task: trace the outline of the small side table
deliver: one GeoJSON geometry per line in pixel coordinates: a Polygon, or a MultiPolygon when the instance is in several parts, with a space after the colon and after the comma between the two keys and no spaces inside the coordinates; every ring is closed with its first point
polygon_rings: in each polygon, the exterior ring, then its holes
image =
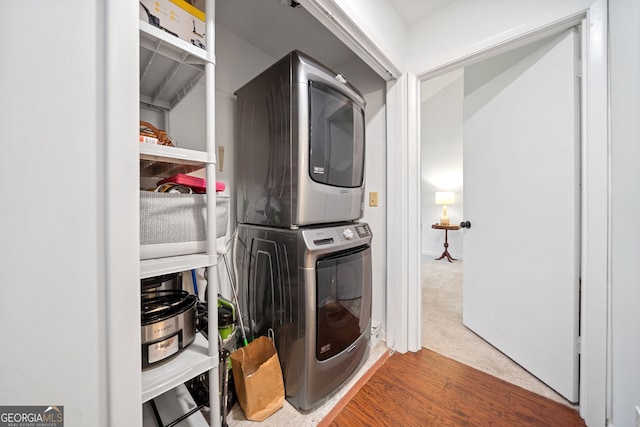
{"type": "Polygon", "coordinates": [[[440,257],[436,258],[436,260],[440,260],[446,258],[450,262],[457,259],[451,257],[450,253],[448,251],[448,230],[459,230],[461,226],[457,225],[447,225],[433,224],[432,227],[434,229],[438,229],[445,230],[445,234],[444,251],[440,257]]]}

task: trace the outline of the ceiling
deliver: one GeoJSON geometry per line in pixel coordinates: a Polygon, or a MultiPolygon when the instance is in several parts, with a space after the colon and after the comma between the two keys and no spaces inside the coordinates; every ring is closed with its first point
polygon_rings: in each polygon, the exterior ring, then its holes
{"type": "MultiPolygon", "coordinates": [[[[272,57],[278,59],[295,49],[307,53],[328,67],[333,68],[354,58],[355,54],[309,13],[302,7],[289,7],[286,0],[216,0],[216,25],[221,25],[272,57]]],[[[428,15],[446,6],[456,0],[388,0],[408,27],[428,15]]]]}
{"type": "Polygon", "coordinates": [[[315,59],[331,68],[350,60],[356,56],[343,43],[302,7],[295,8],[284,5],[278,0],[216,0],[216,25],[220,25],[226,28],[273,58],[280,59],[293,50],[297,49],[310,55],[315,59]]]}
{"type": "Polygon", "coordinates": [[[404,22],[407,27],[412,25],[429,15],[434,13],[450,4],[456,0],[388,0],[396,10],[404,22]]]}

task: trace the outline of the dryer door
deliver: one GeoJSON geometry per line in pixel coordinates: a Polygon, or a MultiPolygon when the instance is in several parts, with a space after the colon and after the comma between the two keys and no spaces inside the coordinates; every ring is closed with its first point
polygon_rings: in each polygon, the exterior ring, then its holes
{"type": "Polygon", "coordinates": [[[310,147],[309,176],[316,182],[337,187],[353,188],[362,186],[364,178],[364,152],[365,148],[364,131],[364,112],[352,100],[335,90],[320,83],[310,82],[309,90],[310,104],[310,147]]]}
{"type": "Polygon", "coordinates": [[[369,246],[363,246],[346,251],[335,253],[317,260],[316,265],[316,301],[317,305],[316,310],[316,356],[318,360],[326,360],[350,347],[365,330],[370,319],[371,311],[371,251],[369,246]]]}

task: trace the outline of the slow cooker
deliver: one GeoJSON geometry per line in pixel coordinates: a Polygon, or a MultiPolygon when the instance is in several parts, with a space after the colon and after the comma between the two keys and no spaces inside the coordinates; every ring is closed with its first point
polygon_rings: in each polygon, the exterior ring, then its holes
{"type": "Polygon", "coordinates": [[[178,290],[182,289],[182,273],[172,273],[164,275],[141,279],[141,291],[144,292],[166,290],[178,290]]]}
{"type": "Polygon", "coordinates": [[[142,353],[142,368],[146,369],[174,357],[194,341],[196,332],[196,312],[197,300],[196,296],[182,290],[154,290],[141,292],[141,331],[142,353]]]}

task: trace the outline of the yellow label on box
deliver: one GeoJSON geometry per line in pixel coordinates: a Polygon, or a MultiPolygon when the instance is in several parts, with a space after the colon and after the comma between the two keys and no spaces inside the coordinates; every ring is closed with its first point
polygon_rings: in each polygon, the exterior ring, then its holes
{"type": "Polygon", "coordinates": [[[183,0],[168,0],[172,3],[181,8],[202,21],[205,21],[205,16],[206,16],[204,12],[194,6],[183,0]]]}
{"type": "Polygon", "coordinates": [[[201,9],[204,9],[204,0],[198,0],[190,2],[182,0],[140,0],[141,5],[146,9],[146,17],[141,13],[141,19],[158,28],[179,38],[184,41],[200,48],[205,49],[205,37],[206,25],[204,21],[205,15],[201,9]],[[189,3],[193,3],[200,6],[194,6],[189,3]]]}

